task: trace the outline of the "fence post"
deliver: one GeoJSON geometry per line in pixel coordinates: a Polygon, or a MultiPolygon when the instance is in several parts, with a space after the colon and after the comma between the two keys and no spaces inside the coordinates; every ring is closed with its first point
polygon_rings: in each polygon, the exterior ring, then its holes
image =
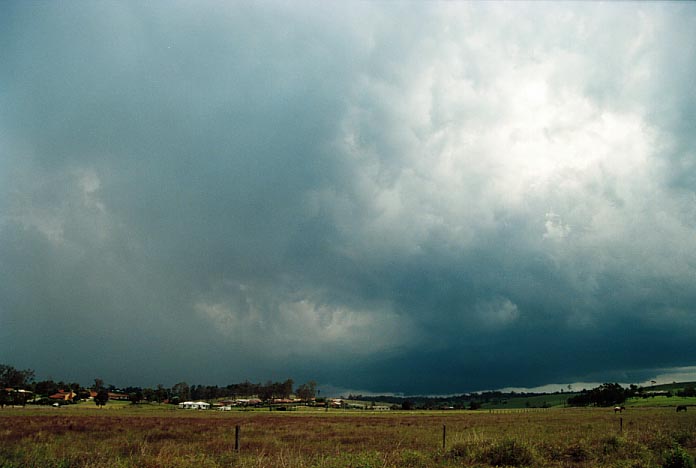
{"type": "Polygon", "coordinates": [[[446,448],[446,425],[443,425],[442,442],[442,444],[443,452],[446,448]]]}
{"type": "Polygon", "coordinates": [[[624,418],[620,417],[620,433],[624,432],[623,431],[623,419],[624,418]]]}
{"type": "Polygon", "coordinates": [[[235,452],[239,452],[240,448],[239,440],[240,434],[240,427],[241,426],[237,425],[235,427],[235,452]]]}

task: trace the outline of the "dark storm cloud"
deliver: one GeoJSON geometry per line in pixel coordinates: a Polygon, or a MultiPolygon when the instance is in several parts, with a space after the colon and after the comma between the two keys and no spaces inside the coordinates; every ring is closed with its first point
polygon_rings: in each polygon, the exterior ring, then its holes
{"type": "Polygon", "coordinates": [[[246,379],[316,378],[324,385],[365,390],[440,393],[590,379],[641,379],[661,369],[693,365],[695,357],[688,344],[696,335],[693,185],[689,175],[691,138],[688,121],[694,107],[693,7],[666,5],[596,5],[580,10],[571,5],[353,4],[346,8],[310,3],[292,5],[84,3],[40,4],[17,2],[3,6],[0,108],[0,338],[2,359],[46,374],[88,381],[98,375],[113,383],[229,382],[246,379]],[[65,361],[61,352],[81,357],[65,361]]]}

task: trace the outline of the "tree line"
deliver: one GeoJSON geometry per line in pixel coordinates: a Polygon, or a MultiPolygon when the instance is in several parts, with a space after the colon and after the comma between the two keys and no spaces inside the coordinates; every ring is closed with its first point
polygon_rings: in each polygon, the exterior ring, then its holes
{"type": "MultiPolygon", "coordinates": [[[[569,406],[596,406],[605,407],[623,404],[629,398],[649,398],[655,396],[655,392],[646,390],[645,388],[632,384],[627,387],[623,387],[617,383],[605,383],[590,390],[583,390],[577,395],[568,399],[569,406]]],[[[696,389],[693,384],[687,384],[685,387],[675,391],[670,390],[664,392],[664,396],[669,397],[676,395],[683,397],[692,397],[696,396],[696,389]]]]}
{"type": "Polygon", "coordinates": [[[9,405],[25,405],[29,397],[27,391],[31,392],[31,403],[50,404],[55,401],[48,398],[60,392],[74,394],[73,402],[90,398],[93,392],[97,394],[94,399],[99,406],[107,403],[110,394],[126,395],[132,403],[148,402],[176,404],[188,400],[208,400],[256,398],[265,402],[276,399],[286,399],[293,395],[305,401],[315,398],[317,393],[317,383],[311,380],[294,388],[294,379],[288,379],[282,382],[253,383],[247,380],[240,383],[233,383],[225,386],[189,384],[183,381],[169,387],[159,384],[153,388],[132,386],[126,387],[117,387],[113,385],[106,385],[102,379],[96,378],[91,386],[85,387],[76,382],[56,381],[52,379],[36,381],[34,371],[30,369],[20,370],[8,365],[0,364],[0,406],[9,405]]]}
{"type": "Polygon", "coordinates": [[[347,399],[388,404],[407,410],[413,409],[424,410],[451,409],[468,409],[472,410],[479,409],[486,404],[491,404],[495,405],[506,404],[508,400],[518,398],[527,398],[547,395],[547,393],[531,392],[514,392],[516,391],[504,392],[495,390],[490,391],[467,393],[458,395],[444,396],[405,396],[383,395],[371,395],[365,396],[360,394],[356,395],[350,394],[347,399]]]}
{"type": "Polygon", "coordinates": [[[632,384],[629,388],[625,388],[617,383],[605,383],[590,390],[584,390],[577,395],[568,399],[569,406],[599,406],[603,407],[619,405],[625,402],[627,398],[635,396],[639,393],[639,387],[632,384]]]}
{"type": "MultiPolygon", "coordinates": [[[[420,409],[424,410],[435,409],[478,409],[487,404],[497,405],[506,404],[509,400],[549,395],[548,393],[487,391],[483,392],[441,397],[417,396],[407,396],[402,397],[390,395],[373,396],[349,395],[348,399],[386,403],[398,406],[402,409],[420,409]]],[[[604,383],[594,388],[570,393],[565,401],[568,406],[592,406],[605,407],[623,404],[629,398],[649,398],[655,395],[655,391],[632,384],[627,387],[623,387],[618,383],[604,383]]],[[[688,383],[682,389],[665,391],[661,394],[668,396],[675,396],[689,397],[696,396],[696,385],[688,383]]],[[[550,407],[545,401],[540,407],[550,407]]],[[[552,393],[556,395],[563,394],[564,391],[552,393]]],[[[569,385],[567,390],[571,391],[573,387],[569,385]]]]}

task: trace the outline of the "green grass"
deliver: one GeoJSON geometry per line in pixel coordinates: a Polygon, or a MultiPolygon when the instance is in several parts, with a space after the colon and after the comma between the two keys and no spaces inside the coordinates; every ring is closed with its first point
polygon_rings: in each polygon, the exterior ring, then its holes
{"type": "Polygon", "coordinates": [[[645,388],[646,391],[670,391],[674,392],[681,391],[687,387],[696,387],[696,382],[674,382],[669,384],[663,384],[650,386],[645,388]]]}
{"type": "Polygon", "coordinates": [[[505,399],[494,402],[485,403],[482,405],[482,409],[517,409],[530,408],[553,407],[561,407],[565,406],[568,398],[577,395],[577,393],[559,393],[555,394],[548,394],[536,396],[525,397],[523,396],[505,399]]]}
{"type": "Polygon", "coordinates": [[[630,407],[675,407],[679,405],[695,406],[694,410],[696,411],[696,397],[682,397],[674,396],[670,397],[664,396],[653,396],[655,397],[643,398],[632,398],[626,401],[625,406],[630,407]]]}

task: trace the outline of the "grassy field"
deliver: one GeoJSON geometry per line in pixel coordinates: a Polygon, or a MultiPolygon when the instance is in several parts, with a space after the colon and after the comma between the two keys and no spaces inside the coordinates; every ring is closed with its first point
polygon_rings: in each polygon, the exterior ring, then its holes
{"type": "Polygon", "coordinates": [[[655,396],[648,398],[631,398],[626,401],[625,406],[629,407],[674,407],[679,405],[696,406],[696,397],[682,397],[674,396],[670,397],[664,396],[655,396]]]}
{"type": "Polygon", "coordinates": [[[530,407],[534,408],[564,406],[569,398],[578,394],[576,393],[557,393],[555,394],[550,394],[534,396],[524,396],[493,401],[487,403],[483,403],[482,409],[495,409],[518,408],[526,408],[530,407]]]}
{"type": "Polygon", "coordinates": [[[556,408],[532,411],[446,411],[373,413],[361,411],[341,411],[303,410],[286,413],[263,411],[202,412],[173,409],[169,406],[147,405],[142,406],[110,405],[103,409],[82,405],[62,408],[16,408],[0,410],[0,467],[94,468],[119,467],[217,467],[418,468],[520,466],[539,467],[676,467],[674,460],[687,460],[696,453],[696,409],[677,414],[673,408],[631,408],[619,416],[609,409],[584,409],[556,408]],[[234,452],[235,428],[241,427],[240,452],[234,452]],[[446,445],[443,450],[443,426],[446,426],[446,445]]]}

